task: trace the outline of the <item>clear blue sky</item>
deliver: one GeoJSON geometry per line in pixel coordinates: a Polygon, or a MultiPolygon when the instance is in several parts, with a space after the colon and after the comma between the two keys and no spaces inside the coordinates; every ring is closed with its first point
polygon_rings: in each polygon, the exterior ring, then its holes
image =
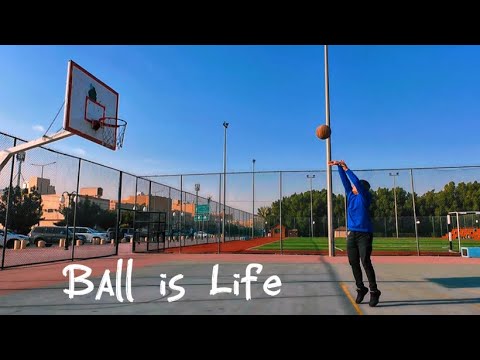
{"type": "MultiPolygon", "coordinates": [[[[228,121],[228,171],[250,171],[252,158],[256,158],[256,170],[325,169],[325,143],[315,137],[315,128],[325,122],[323,46],[258,46],[0,46],[0,130],[29,140],[43,135],[39,127],[47,128],[64,99],[67,62],[70,58],[94,74],[120,93],[120,116],[128,121],[124,148],[114,152],[75,136],[49,146],[137,174],[162,174],[222,171],[223,121],[228,121]]],[[[354,169],[466,165],[479,165],[480,71],[480,46],[358,46],[329,46],[332,141],[332,158],[344,159],[354,169]]],[[[58,130],[63,122],[59,117],[49,133],[58,130]]]]}

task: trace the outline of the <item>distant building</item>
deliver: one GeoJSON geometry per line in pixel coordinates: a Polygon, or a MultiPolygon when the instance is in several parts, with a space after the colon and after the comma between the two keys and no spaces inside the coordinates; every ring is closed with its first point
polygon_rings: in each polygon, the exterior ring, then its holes
{"type": "Polygon", "coordinates": [[[26,184],[28,191],[31,191],[32,189],[36,189],[39,194],[42,195],[47,195],[54,194],[56,193],[55,188],[55,186],[50,185],[50,179],[43,178],[39,177],[31,177],[26,183],[26,184]]]}
{"type": "MultiPolygon", "coordinates": [[[[141,193],[136,196],[136,202],[137,206],[145,206],[151,211],[168,212],[172,207],[172,200],[168,198],[159,196],[151,196],[141,193]]],[[[135,196],[133,195],[122,199],[122,209],[133,209],[135,202],[135,196]]],[[[116,210],[118,205],[118,201],[114,200],[109,200],[109,210],[116,210]]],[[[142,210],[141,208],[136,210],[142,210]]]]}
{"type": "Polygon", "coordinates": [[[334,230],[334,237],[337,238],[346,238],[347,234],[347,232],[346,227],[342,226],[343,227],[339,227],[334,230]]]}
{"type": "Polygon", "coordinates": [[[103,188],[99,187],[91,187],[87,188],[81,188],[80,191],[80,195],[88,196],[90,197],[101,198],[103,195],[103,188]]]}
{"type": "MultiPolygon", "coordinates": [[[[280,225],[278,224],[273,227],[272,227],[271,231],[272,237],[280,237],[280,225]]],[[[286,236],[286,226],[282,225],[281,230],[282,238],[285,238],[286,236]]]]}

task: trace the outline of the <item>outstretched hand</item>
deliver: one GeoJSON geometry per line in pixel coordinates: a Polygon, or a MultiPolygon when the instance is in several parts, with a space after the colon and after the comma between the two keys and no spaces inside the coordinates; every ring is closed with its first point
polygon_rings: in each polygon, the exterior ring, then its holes
{"type": "Polygon", "coordinates": [[[330,166],[335,166],[333,165],[341,166],[345,171],[349,169],[348,168],[344,160],[331,160],[333,161],[329,161],[328,164],[330,166]]]}

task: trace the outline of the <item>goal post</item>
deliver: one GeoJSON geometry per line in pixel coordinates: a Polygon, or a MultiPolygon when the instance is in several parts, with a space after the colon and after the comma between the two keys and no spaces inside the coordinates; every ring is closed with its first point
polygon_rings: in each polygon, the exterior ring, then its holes
{"type": "Polygon", "coordinates": [[[454,211],[447,214],[447,225],[449,245],[449,251],[453,253],[453,233],[456,229],[456,236],[458,240],[459,252],[461,251],[461,243],[462,237],[465,239],[475,239],[480,240],[480,229],[479,227],[480,211],[454,211]]]}

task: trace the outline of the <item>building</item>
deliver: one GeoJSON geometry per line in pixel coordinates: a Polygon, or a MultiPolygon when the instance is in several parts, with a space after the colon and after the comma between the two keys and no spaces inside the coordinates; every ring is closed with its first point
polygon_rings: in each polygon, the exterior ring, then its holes
{"type": "MultiPolygon", "coordinates": [[[[159,196],[150,196],[143,193],[139,193],[136,197],[137,210],[143,210],[140,208],[147,207],[148,211],[168,212],[172,207],[172,200],[168,198],[159,196]]],[[[122,209],[128,209],[133,210],[135,203],[135,196],[133,195],[126,198],[122,199],[122,209]]],[[[109,200],[109,210],[116,210],[118,206],[118,201],[114,200],[109,200]]]]}
{"type": "Polygon", "coordinates": [[[347,227],[341,226],[343,227],[339,227],[334,230],[334,237],[337,238],[346,238],[347,233],[346,228],[347,227]]]}
{"type": "MultiPolygon", "coordinates": [[[[53,226],[58,222],[64,220],[64,215],[60,212],[63,206],[70,207],[70,200],[68,196],[64,196],[64,204],[61,203],[61,195],[55,193],[55,187],[49,184],[51,180],[33,177],[27,183],[28,187],[28,191],[30,191],[34,188],[41,193],[43,216],[39,223],[40,226],[53,226]]],[[[81,188],[79,192],[78,201],[81,202],[87,200],[87,199],[93,203],[98,205],[102,210],[108,210],[110,205],[110,200],[100,198],[103,194],[103,189],[98,187],[96,188],[81,188]]]]}
{"type": "Polygon", "coordinates": [[[39,177],[31,177],[26,183],[26,184],[28,191],[31,191],[32,189],[36,189],[39,194],[42,195],[47,195],[54,194],[56,193],[55,188],[55,186],[50,185],[50,179],[43,178],[39,177]]]}
{"type": "MultiPolygon", "coordinates": [[[[278,224],[273,227],[272,227],[271,231],[272,237],[280,237],[280,225],[278,224]]],[[[282,225],[281,230],[282,239],[286,237],[286,226],[282,225]]]]}
{"type": "Polygon", "coordinates": [[[103,188],[99,187],[90,187],[86,188],[81,188],[80,191],[80,195],[89,196],[87,197],[101,198],[103,195],[103,188]]]}

